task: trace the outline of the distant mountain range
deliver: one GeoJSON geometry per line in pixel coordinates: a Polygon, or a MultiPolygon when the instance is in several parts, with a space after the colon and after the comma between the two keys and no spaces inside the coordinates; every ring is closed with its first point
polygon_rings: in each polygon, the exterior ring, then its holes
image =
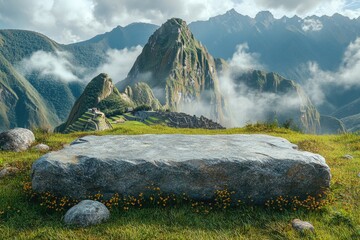
{"type": "MultiPolygon", "coordinates": [[[[249,52],[258,54],[258,61],[264,66],[264,70],[276,72],[301,84],[306,84],[309,74],[306,64],[310,61],[316,62],[323,71],[336,71],[342,61],[343,55],[350,43],[360,37],[360,19],[349,19],[338,14],[320,17],[313,16],[302,19],[298,17],[276,19],[268,12],[261,12],[254,18],[242,15],[231,9],[225,14],[211,18],[207,21],[200,21],[189,24],[188,37],[163,42],[148,38],[159,28],[153,24],[135,23],[125,27],[117,27],[111,31],[97,36],[86,41],[68,45],[58,44],[45,36],[34,32],[15,30],[0,30],[0,130],[18,126],[29,127],[43,126],[54,127],[66,120],[76,100],[82,93],[88,80],[100,73],[92,72],[107,61],[107,50],[112,49],[123,49],[139,45],[144,46],[143,53],[137,60],[125,81],[117,85],[122,92],[126,86],[145,81],[162,105],[177,110],[185,107],[178,104],[179,98],[190,100],[207,99],[215,108],[208,113],[218,120],[229,114],[222,91],[217,85],[223,59],[231,59],[239,44],[247,43],[249,52]],[[42,65],[40,60],[47,61],[46,57],[61,58],[61,64],[67,66],[67,81],[54,74],[48,74],[40,68],[42,65]],[[24,59],[40,63],[31,69],[24,69],[24,59]],[[151,70],[156,77],[146,82],[143,74],[151,70]]],[[[346,119],[345,123],[351,124],[347,128],[354,130],[360,121],[358,103],[360,99],[357,87],[339,91],[334,87],[327,96],[325,106],[319,106],[320,112],[337,118],[346,119]]],[[[316,108],[311,107],[315,112],[310,114],[314,123],[326,118],[316,117],[317,113],[316,108]]],[[[163,36],[171,37],[171,30],[167,29],[163,36]]],[[[313,106],[307,96],[306,106],[313,106]]],[[[270,90],[277,94],[277,90],[270,90]]],[[[269,90],[259,89],[265,92],[269,90]]]]}

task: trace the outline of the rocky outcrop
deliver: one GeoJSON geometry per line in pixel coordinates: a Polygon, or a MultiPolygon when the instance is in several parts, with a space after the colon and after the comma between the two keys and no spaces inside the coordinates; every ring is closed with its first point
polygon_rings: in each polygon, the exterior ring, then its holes
{"type": "Polygon", "coordinates": [[[46,152],[50,150],[50,147],[48,145],[44,144],[39,144],[35,146],[34,145],[33,149],[43,152],[46,152]]]}
{"type": "Polygon", "coordinates": [[[311,223],[304,221],[303,221],[299,219],[294,219],[291,223],[293,228],[297,231],[301,232],[306,231],[313,231],[311,232],[315,231],[314,227],[311,223]]]}
{"type": "Polygon", "coordinates": [[[91,109],[95,108],[99,108],[100,111],[107,115],[107,114],[112,115],[111,114],[119,112],[120,113],[124,111],[126,107],[133,106],[132,101],[124,94],[120,94],[118,90],[114,86],[110,77],[106,73],[101,73],[96,77],[90,81],[90,82],[86,87],[83,93],[75,103],[72,109],[66,122],[54,129],[57,132],[64,132],[68,131],[70,127],[78,122],[81,117],[91,109]]]}
{"type": "Polygon", "coordinates": [[[225,189],[235,192],[234,197],[244,200],[252,199],[256,204],[261,204],[270,199],[280,196],[296,196],[305,198],[309,195],[316,196],[321,193],[329,187],[331,175],[324,158],[319,155],[307,152],[299,151],[296,146],[284,139],[263,135],[141,135],[139,136],[88,136],[80,139],[59,151],[46,154],[34,163],[32,167],[32,187],[36,193],[50,192],[58,196],[68,196],[81,200],[100,191],[106,200],[116,193],[135,196],[141,193],[148,194],[148,187],[153,186],[159,187],[163,193],[186,194],[193,199],[202,200],[213,199],[216,190],[225,189]]]}
{"type": "Polygon", "coordinates": [[[6,167],[0,170],[0,179],[5,178],[5,177],[14,175],[20,171],[21,170],[15,167],[6,167]]]}
{"type": "Polygon", "coordinates": [[[0,150],[11,151],[19,152],[26,151],[35,141],[35,137],[32,131],[22,128],[16,128],[11,130],[10,130],[0,133],[0,150]]]}
{"type": "Polygon", "coordinates": [[[64,222],[69,225],[79,226],[82,227],[86,227],[91,225],[95,225],[103,222],[109,219],[110,215],[110,213],[108,209],[107,209],[105,205],[99,202],[90,200],[83,200],[78,204],[69,209],[66,213],[64,217],[64,222]]]}
{"type": "Polygon", "coordinates": [[[164,23],[149,39],[148,43],[144,47],[142,52],[135,62],[126,79],[120,82],[116,85],[120,91],[124,91],[127,86],[133,86],[137,83],[142,82],[146,83],[153,90],[156,97],[161,104],[172,111],[186,112],[193,114],[201,114],[209,116],[214,120],[221,123],[224,117],[223,108],[223,101],[220,90],[215,61],[202,44],[196,40],[185,22],[181,19],[173,18],[164,23]]]}
{"type": "Polygon", "coordinates": [[[166,123],[168,127],[181,128],[192,128],[215,129],[226,129],[218,123],[217,123],[203,116],[198,117],[194,115],[192,116],[185,113],[177,112],[155,111],[138,111],[133,113],[134,116],[135,117],[127,120],[136,120],[144,122],[148,119],[153,118],[158,118],[160,123],[166,123]]]}
{"type": "Polygon", "coordinates": [[[162,108],[162,106],[159,101],[155,96],[151,88],[146,83],[142,82],[136,84],[132,87],[128,86],[125,90],[125,94],[133,101],[134,105],[138,106],[145,105],[149,106],[154,110],[158,110],[162,108]]]}

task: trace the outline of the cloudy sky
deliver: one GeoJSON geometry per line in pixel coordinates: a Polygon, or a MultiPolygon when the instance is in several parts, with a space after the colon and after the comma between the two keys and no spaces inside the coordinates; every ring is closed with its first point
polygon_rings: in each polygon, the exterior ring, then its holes
{"type": "Polygon", "coordinates": [[[254,17],[258,11],[265,10],[270,10],[275,16],[279,18],[284,15],[291,17],[296,14],[302,17],[313,15],[331,15],[337,12],[353,18],[360,17],[360,0],[354,0],[242,0],[184,0],[180,1],[176,0],[10,0],[0,0],[0,29],[24,29],[37,31],[42,33],[61,43],[68,43],[87,39],[111,29],[118,25],[124,26],[133,22],[144,22],[160,24],[172,17],[179,17],[184,19],[188,22],[199,20],[207,20],[209,17],[225,13],[228,9],[235,8],[239,13],[254,17]]]}

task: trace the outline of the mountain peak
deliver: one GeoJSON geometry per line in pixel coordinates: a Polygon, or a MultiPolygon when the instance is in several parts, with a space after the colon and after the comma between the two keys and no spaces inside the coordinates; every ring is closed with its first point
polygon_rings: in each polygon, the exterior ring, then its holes
{"type": "Polygon", "coordinates": [[[175,111],[185,111],[192,114],[201,114],[205,116],[213,117],[214,120],[219,121],[223,120],[223,106],[221,101],[222,97],[220,93],[219,82],[217,75],[215,62],[213,58],[202,45],[200,42],[195,39],[185,21],[178,18],[172,18],[165,23],[150,37],[148,42],[144,47],[125,80],[118,83],[117,86],[122,92],[128,86],[133,87],[136,83],[145,82],[150,88],[155,89],[154,94],[157,99],[168,109],[175,111]],[[204,110],[202,102],[212,103],[204,110]]]}
{"type": "Polygon", "coordinates": [[[182,41],[186,42],[191,39],[193,39],[193,36],[185,21],[179,18],[171,18],[166,22],[151,36],[149,40],[149,44],[153,46],[161,42],[162,42],[161,46],[163,46],[170,47],[164,43],[167,43],[171,45],[172,45],[182,41]]]}
{"type": "Polygon", "coordinates": [[[81,115],[85,113],[88,109],[96,107],[101,101],[111,95],[114,91],[114,86],[110,77],[105,73],[101,73],[96,77],[91,80],[84,90],[81,96],[77,100],[74,105],[70,113],[67,121],[56,129],[57,132],[62,132],[73,123],[78,120],[81,115]]]}
{"type": "Polygon", "coordinates": [[[177,27],[175,26],[182,27],[187,27],[187,25],[186,21],[183,20],[179,18],[172,18],[168,20],[160,27],[177,27]]]}
{"type": "Polygon", "coordinates": [[[257,20],[259,22],[271,22],[275,20],[274,17],[270,11],[262,11],[260,12],[256,15],[255,20],[257,20]]]}
{"type": "Polygon", "coordinates": [[[230,16],[239,15],[239,13],[233,8],[229,10],[224,14],[230,16]]]}

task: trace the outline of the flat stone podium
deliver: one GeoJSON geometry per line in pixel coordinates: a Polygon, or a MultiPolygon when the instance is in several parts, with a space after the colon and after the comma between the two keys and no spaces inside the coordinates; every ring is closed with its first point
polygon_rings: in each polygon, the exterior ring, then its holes
{"type": "Polygon", "coordinates": [[[109,198],[115,193],[130,196],[137,196],[141,193],[147,194],[148,187],[152,186],[159,187],[163,193],[176,194],[186,194],[190,197],[197,200],[209,200],[215,196],[215,191],[226,189],[235,192],[234,196],[238,199],[252,199],[255,204],[262,204],[267,200],[281,196],[294,196],[305,197],[309,195],[314,196],[329,188],[331,176],[330,170],[323,157],[319,155],[299,150],[286,139],[264,135],[115,135],[113,136],[87,136],[79,139],[60,151],[48,153],[35,162],[32,167],[32,185],[35,192],[50,192],[59,196],[67,196],[77,199],[82,200],[99,192],[104,194],[105,198],[109,198]]]}

